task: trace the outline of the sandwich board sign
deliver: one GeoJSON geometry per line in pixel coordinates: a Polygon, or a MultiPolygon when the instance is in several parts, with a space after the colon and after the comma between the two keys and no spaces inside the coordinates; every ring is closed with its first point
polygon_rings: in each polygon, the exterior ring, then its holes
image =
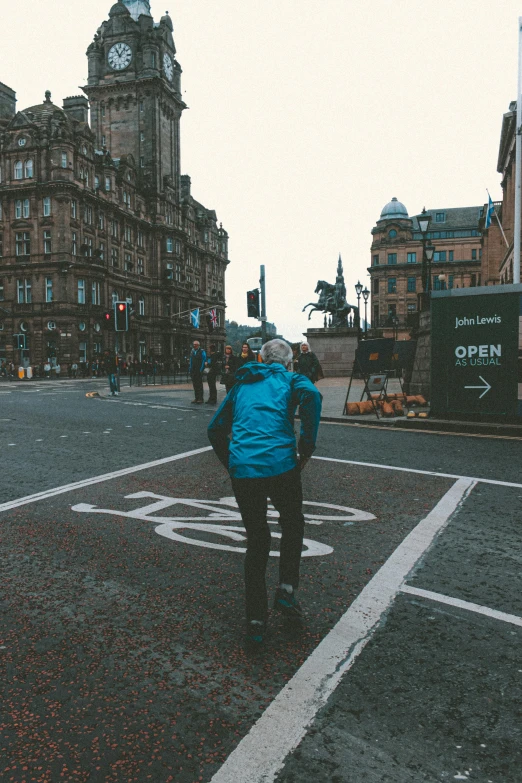
{"type": "Polygon", "coordinates": [[[522,419],[522,285],[507,285],[502,286],[456,289],[431,293],[431,411],[434,416],[461,416],[477,420],[499,419],[510,420],[522,419]]]}

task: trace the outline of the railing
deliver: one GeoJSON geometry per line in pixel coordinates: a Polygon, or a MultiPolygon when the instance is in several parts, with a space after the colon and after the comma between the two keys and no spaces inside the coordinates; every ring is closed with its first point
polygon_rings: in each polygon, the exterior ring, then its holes
{"type": "Polygon", "coordinates": [[[129,386],[137,386],[137,387],[153,385],[174,385],[190,382],[190,377],[188,371],[173,373],[166,373],[162,372],[154,373],[135,373],[121,376],[120,382],[125,383],[127,380],[129,386]]]}

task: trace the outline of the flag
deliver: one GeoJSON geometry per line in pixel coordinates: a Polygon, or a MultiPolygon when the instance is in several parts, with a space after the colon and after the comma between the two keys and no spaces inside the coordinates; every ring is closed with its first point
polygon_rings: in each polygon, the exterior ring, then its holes
{"type": "Polygon", "coordinates": [[[197,329],[199,328],[200,318],[200,313],[199,308],[195,308],[197,309],[190,311],[190,317],[192,326],[197,329]]]}
{"type": "Polygon", "coordinates": [[[212,326],[213,328],[217,328],[218,326],[217,312],[215,308],[214,308],[210,310],[210,314],[212,326]]]}
{"type": "Polygon", "coordinates": [[[488,205],[486,213],[485,222],[485,229],[488,229],[492,221],[492,216],[494,212],[494,205],[492,201],[491,197],[488,192],[488,205]]]}

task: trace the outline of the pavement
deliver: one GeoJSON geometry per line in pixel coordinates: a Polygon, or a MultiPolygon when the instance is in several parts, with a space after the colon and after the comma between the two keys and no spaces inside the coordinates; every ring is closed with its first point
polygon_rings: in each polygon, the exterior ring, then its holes
{"type": "MultiPolygon", "coordinates": [[[[320,424],[317,451],[303,473],[305,540],[299,596],[307,610],[306,629],[297,633],[271,611],[267,645],[257,656],[243,649],[243,559],[245,538],[227,474],[210,450],[206,430],[214,406],[193,406],[190,386],[126,388],[112,399],[102,379],[91,382],[1,386],[0,453],[7,454],[0,478],[0,665],[5,699],[0,721],[2,783],[360,783],[522,783],[520,707],[522,696],[521,446],[518,439],[411,430],[349,422],[336,415],[320,424]]],[[[266,576],[271,595],[277,583],[278,527],[272,517],[272,551],[266,576]]],[[[345,395],[345,380],[324,385],[325,410],[345,395]]]]}

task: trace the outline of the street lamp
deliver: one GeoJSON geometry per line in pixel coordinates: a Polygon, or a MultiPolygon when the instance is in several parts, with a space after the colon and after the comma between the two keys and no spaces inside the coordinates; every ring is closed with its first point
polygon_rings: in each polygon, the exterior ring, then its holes
{"type": "MultiPolygon", "coordinates": [[[[428,291],[429,281],[428,261],[426,244],[427,240],[427,235],[431,219],[431,215],[426,212],[424,207],[422,213],[417,218],[418,223],[422,238],[422,269],[421,273],[422,285],[422,291],[419,295],[419,310],[423,310],[427,308],[427,299],[429,299],[428,291]]],[[[433,257],[433,251],[432,249],[431,257],[433,257]]]]}
{"type": "Polygon", "coordinates": [[[357,297],[357,326],[358,332],[357,337],[359,341],[360,337],[360,299],[363,288],[363,285],[359,282],[355,285],[355,289],[357,297]]]}
{"type": "Polygon", "coordinates": [[[365,319],[364,332],[366,336],[367,330],[367,305],[370,292],[366,286],[362,292],[362,296],[364,301],[365,315],[365,319]]]}

